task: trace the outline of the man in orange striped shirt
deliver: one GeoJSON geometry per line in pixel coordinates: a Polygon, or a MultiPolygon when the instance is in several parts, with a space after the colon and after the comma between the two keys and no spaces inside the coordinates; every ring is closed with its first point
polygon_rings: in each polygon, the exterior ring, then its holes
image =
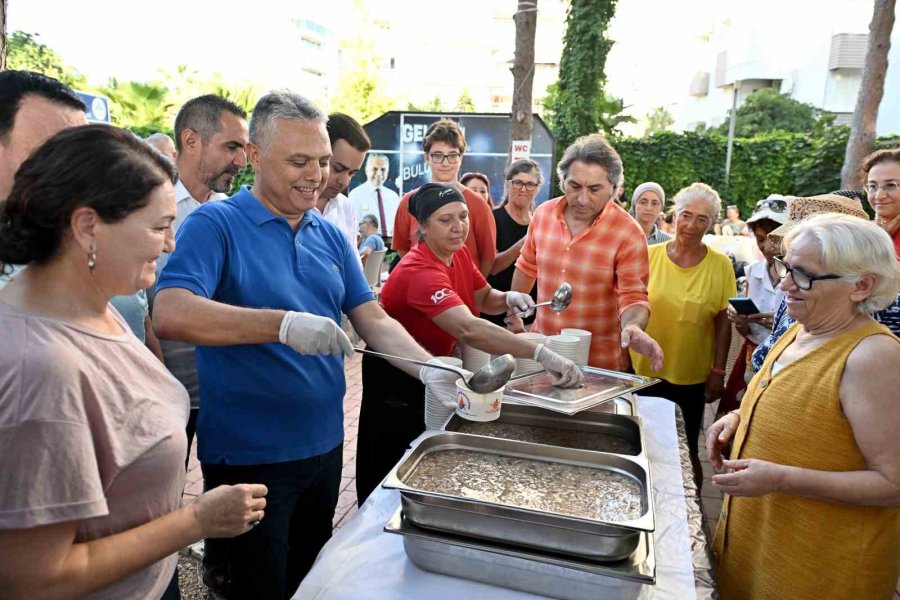
{"type": "MultiPolygon", "coordinates": [[[[529,293],[538,279],[538,301],[548,301],[561,283],[567,282],[573,286],[572,304],[560,314],[540,308],[532,330],[549,335],[556,334],[563,328],[581,328],[592,332],[589,365],[614,370],[627,368],[627,348],[648,356],[662,367],[663,353],[658,344],[644,332],[650,312],[647,288],[649,269],[646,239],[639,225],[613,201],[621,184],[623,169],[620,157],[601,135],[595,134],[577,139],[565,152],[557,168],[564,196],[543,203],[534,213],[516,268],[512,283],[512,290],[529,293]]],[[[521,328],[521,321],[512,317],[511,328],[521,328]]]]}

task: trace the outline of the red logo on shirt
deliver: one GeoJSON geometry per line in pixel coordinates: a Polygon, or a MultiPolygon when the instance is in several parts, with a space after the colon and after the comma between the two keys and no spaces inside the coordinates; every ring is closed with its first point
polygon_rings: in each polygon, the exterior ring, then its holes
{"type": "Polygon", "coordinates": [[[432,294],[431,299],[434,304],[439,304],[445,299],[453,295],[454,293],[451,289],[443,288],[432,294]]]}

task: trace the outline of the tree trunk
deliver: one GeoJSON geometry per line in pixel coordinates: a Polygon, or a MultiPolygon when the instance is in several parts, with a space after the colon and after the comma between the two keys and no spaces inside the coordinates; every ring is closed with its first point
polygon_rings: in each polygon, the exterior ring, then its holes
{"type": "Polygon", "coordinates": [[[7,47],[7,0],[0,0],[0,71],[4,71],[6,67],[7,47]]]}
{"type": "Polygon", "coordinates": [[[514,79],[510,129],[510,145],[507,166],[511,161],[513,150],[513,143],[517,141],[531,141],[533,129],[533,110],[532,106],[535,50],[535,36],[537,20],[537,0],[519,0],[517,11],[513,17],[516,27],[515,54],[514,63],[511,69],[514,79]]]}
{"type": "Polygon", "coordinates": [[[841,189],[861,189],[863,183],[861,179],[860,166],[865,156],[873,150],[876,136],[876,126],[878,109],[883,97],[891,35],[895,19],[896,0],[875,0],[862,79],[853,118],[850,137],[847,145],[843,167],[841,171],[841,189]]]}

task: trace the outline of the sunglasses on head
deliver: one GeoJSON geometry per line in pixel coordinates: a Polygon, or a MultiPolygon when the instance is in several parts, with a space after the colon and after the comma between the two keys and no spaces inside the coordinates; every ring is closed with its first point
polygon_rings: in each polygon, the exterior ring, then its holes
{"type": "Polygon", "coordinates": [[[767,208],[777,213],[782,213],[786,211],[787,207],[787,202],[782,199],[765,199],[757,202],[756,206],[756,210],[761,210],[767,208]]]}

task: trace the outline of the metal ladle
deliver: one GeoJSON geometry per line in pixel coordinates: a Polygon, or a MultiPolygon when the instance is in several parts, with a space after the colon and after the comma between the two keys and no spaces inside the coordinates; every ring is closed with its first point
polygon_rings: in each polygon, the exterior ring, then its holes
{"type": "MultiPolygon", "coordinates": [[[[550,301],[535,304],[533,309],[543,306],[550,305],[551,311],[559,313],[566,309],[570,304],[572,299],[573,289],[569,283],[563,282],[554,293],[550,301]]],[[[523,312],[517,313],[516,316],[523,317],[530,313],[531,310],[523,312]]]]}
{"type": "MultiPolygon", "coordinates": [[[[493,392],[508,383],[516,367],[514,358],[508,353],[495,358],[477,371],[472,376],[466,383],[471,390],[477,393],[484,393],[493,392]]],[[[396,356],[365,349],[355,348],[356,353],[367,354],[395,360],[409,362],[418,365],[440,369],[456,373],[465,381],[465,371],[460,368],[438,363],[430,363],[409,358],[396,356]]]]}

